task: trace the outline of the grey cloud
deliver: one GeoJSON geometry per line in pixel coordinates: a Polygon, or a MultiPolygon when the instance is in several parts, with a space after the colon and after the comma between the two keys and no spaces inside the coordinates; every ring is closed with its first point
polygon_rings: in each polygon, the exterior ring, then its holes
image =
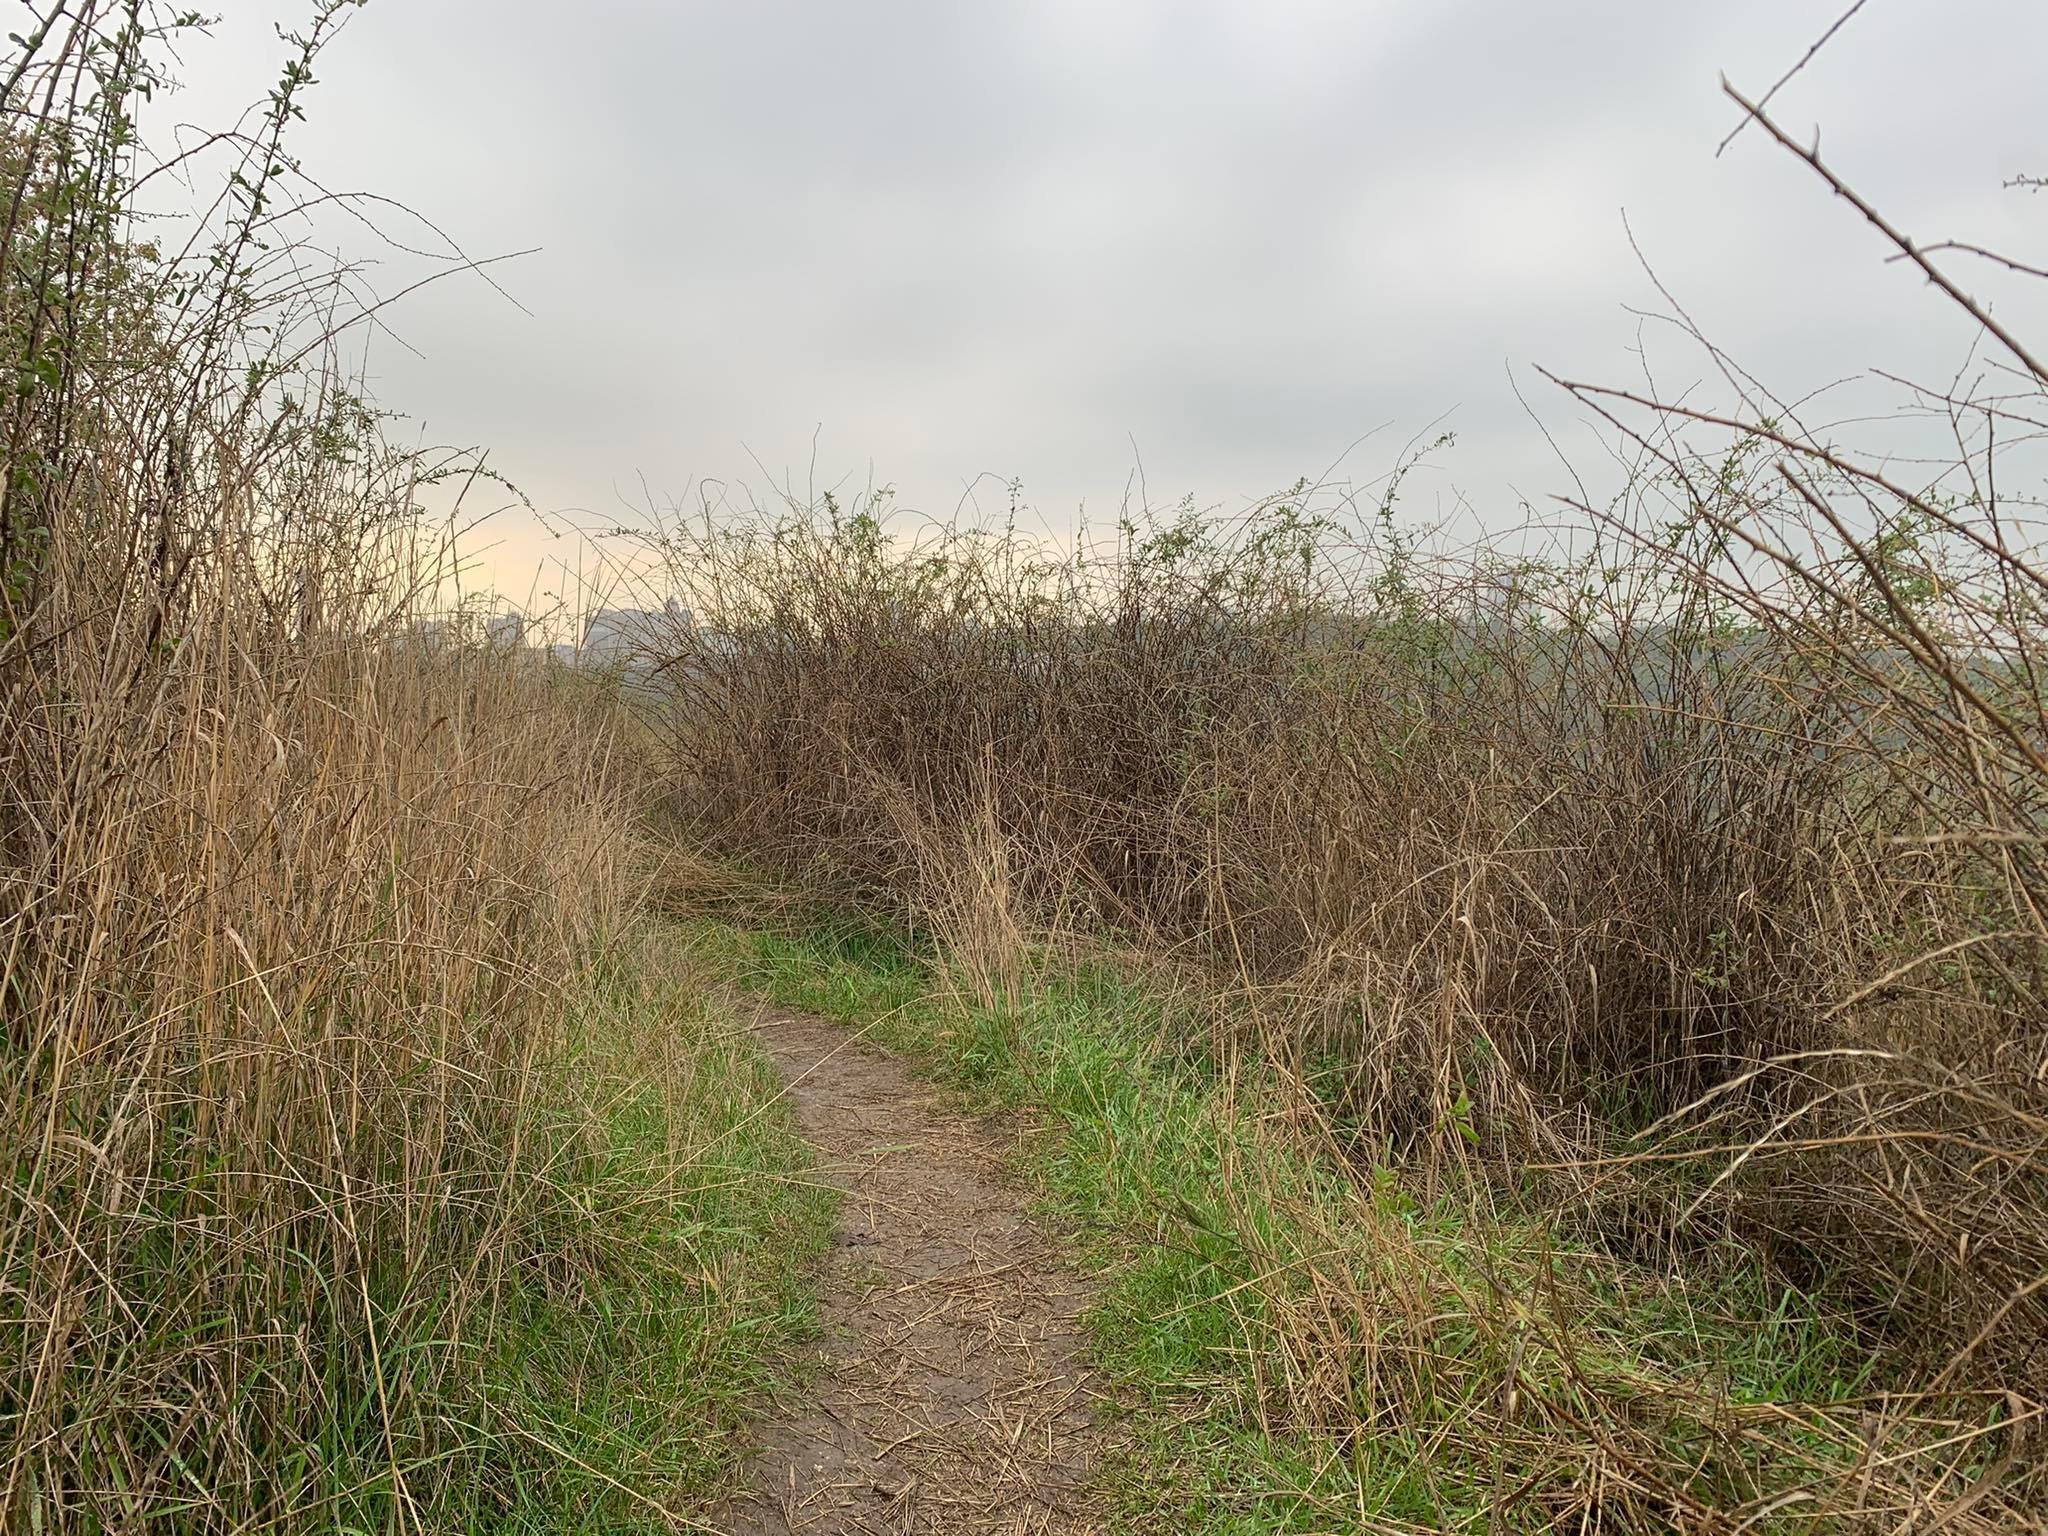
{"type": "MultiPolygon", "coordinates": [[[[551,504],[605,508],[643,476],[658,489],[809,464],[815,427],[823,472],[897,480],[907,501],[944,510],[980,471],[1019,476],[1048,516],[1115,500],[1140,449],[1153,495],[1231,502],[1322,468],[1362,431],[1392,422],[1354,461],[1369,478],[1408,434],[1454,407],[1462,444],[1440,477],[1500,522],[1563,478],[1507,382],[1513,368],[1565,437],[1586,441],[1527,365],[1625,380],[1640,327],[1625,306],[1656,303],[1621,226],[1622,209],[1657,272],[1731,350],[1795,390],[1874,362],[1939,369],[1961,350],[1937,309],[1900,330],[1902,278],[1845,211],[1753,133],[1715,159],[1732,114],[1715,89],[1719,70],[1761,89],[1834,17],[1835,1],[1736,0],[1700,7],[1589,0],[1571,4],[1012,0],[1001,3],[591,3],[565,13],[535,0],[377,0],[328,57],[299,150],[330,182],[388,192],[432,214],[475,252],[543,246],[504,274],[531,319],[474,282],[428,289],[397,321],[424,359],[378,345],[379,387],[430,436],[493,444],[497,462],[551,504]]],[[[2034,71],[2048,44],[2048,8],[1963,0],[1872,5],[1780,99],[1789,122],[1825,122],[1829,149],[1919,230],[2027,242],[2048,205],[1999,191],[1999,177],[2048,164],[2034,71]]],[[[206,121],[267,83],[277,49],[255,4],[192,56],[193,88],[169,110],[206,121]]],[[[1698,361],[1672,348],[1668,366],[1694,377],[1698,361]]]]}

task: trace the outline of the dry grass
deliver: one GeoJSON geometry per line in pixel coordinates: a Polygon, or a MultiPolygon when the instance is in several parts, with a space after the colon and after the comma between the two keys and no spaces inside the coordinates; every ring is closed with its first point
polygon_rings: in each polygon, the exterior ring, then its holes
{"type": "Polygon", "coordinates": [[[0,403],[0,1165],[0,1526],[28,1530],[458,1529],[539,1509],[594,1524],[642,1515],[675,1525],[661,1499],[719,1457],[703,1397],[729,1386],[720,1351],[764,1324],[754,1286],[712,1245],[678,1256],[676,1234],[710,1222],[733,1243],[775,1214],[735,1200],[733,1167],[791,1161],[779,1119],[759,1120],[767,1080],[680,996],[597,1007],[582,977],[632,899],[639,782],[622,755],[613,700],[512,653],[424,640],[415,626],[445,568],[445,549],[419,535],[419,486],[448,466],[390,447],[339,363],[334,323],[358,298],[351,275],[292,242],[290,196],[308,193],[278,143],[340,7],[327,7],[255,130],[217,140],[222,196],[179,252],[139,240],[131,223],[138,159],[127,116],[161,43],[121,8],[63,8],[9,63],[0,318],[9,382],[0,403]],[[592,1061],[631,1029],[650,1032],[629,1083],[600,1090],[592,1061]],[[608,1425],[604,1395],[644,1366],[663,1389],[608,1425]]]}
{"type": "Polygon", "coordinates": [[[620,906],[623,803],[592,716],[496,659],[409,653],[343,634],[268,647],[248,571],[229,562],[220,590],[179,631],[193,665],[143,667],[105,591],[53,589],[41,612],[77,615],[4,710],[17,855],[1,895],[12,1058],[1,1134],[20,1160],[5,1217],[12,1405],[5,1507],[146,1509],[188,1481],[178,1465],[207,1468],[204,1486],[183,1491],[224,1524],[276,1507],[337,1469],[290,1469],[309,1416],[341,1432],[360,1383],[376,1383],[382,1400],[354,1433],[386,1442],[327,1445],[321,1455],[387,1470],[401,1498],[405,1466],[428,1452],[463,1346],[490,1318],[532,1203],[518,1135],[536,1071],[563,1038],[559,990],[620,906]],[[400,1343],[440,1333],[443,1357],[383,1358],[400,1343]]]}

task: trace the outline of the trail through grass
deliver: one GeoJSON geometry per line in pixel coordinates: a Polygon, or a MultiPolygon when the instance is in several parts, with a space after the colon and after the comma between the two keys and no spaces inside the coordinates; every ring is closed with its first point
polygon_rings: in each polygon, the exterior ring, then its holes
{"type": "Polygon", "coordinates": [[[1226,1070],[1207,1050],[1162,1043],[1206,1038],[1200,1030],[1166,1027],[1175,1004],[1103,963],[1045,963],[1013,1009],[974,1007],[927,950],[882,928],[828,919],[787,932],[707,925],[702,950],[737,979],[785,1006],[827,1014],[910,1056],[981,1108],[1022,1118],[1022,1160],[1053,1222],[1071,1229],[1105,1288],[1088,1321],[1096,1355],[1129,1406],[1129,1450],[1109,1475],[1124,1529],[1226,1533],[1544,1529],[1574,1509],[1598,1512],[1602,1479],[1627,1476],[1616,1448],[1558,1434],[1584,1395],[1637,1398],[1647,1433],[1697,1467],[1694,1496],[1752,1497],[1830,1467],[1826,1436],[1798,1434],[1800,1416],[1849,1409],[1872,1369],[1849,1337],[1736,1263],[1683,1286],[1567,1245],[1539,1224],[1490,1215],[1470,1197],[1426,1199],[1412,1170],[1347,1168],[1306,1141],[1270,1132],[1287,1101],[1277,1082],[1226,1070]],[[1583,1311],[1555,1319],[1547,1275],[1569,1268],[1583,1311]],[[1743,1417],[1757,1407],[1792,1423],[1788,1433],[1752,1434],[1743,1417]]]}

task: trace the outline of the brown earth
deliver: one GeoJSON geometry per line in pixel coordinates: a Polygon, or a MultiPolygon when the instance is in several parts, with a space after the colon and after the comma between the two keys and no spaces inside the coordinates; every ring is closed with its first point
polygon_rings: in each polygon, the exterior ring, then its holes
{"type": "Polygon", "coordinates": [[[1088,1299],[1083,1281],[1062,1263],[1055,1243],[1025,1216],[1023,1196],[1001,1176],[999,1139],[956,1114],[894,1059],[827,1021],[764,1010],[755,1028],[784,1074],[802,1131],[819,1151],[821,1174],[846,1192],[820,1284],[821,1339],[816,1366],[762,1435],[742,1493],[722,1512],[720,1527],[741,1536],[856,1533],[1080,1533],[1106,1529],[1092,1474],[1104,1441],[1093,1411],[1102,1389],[1085,1364],[1077,1317],[1088,1299]]]}

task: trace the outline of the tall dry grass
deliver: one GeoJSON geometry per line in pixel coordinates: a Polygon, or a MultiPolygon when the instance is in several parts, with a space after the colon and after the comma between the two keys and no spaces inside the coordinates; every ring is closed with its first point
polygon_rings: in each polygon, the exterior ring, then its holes
{"type": "Polygon", "coordinates": [[[342,6],[321,8],[255,127],[212,141],[222,191],[173,250],[135,217],[150,163],[133,123],[164,41],[141,8],[61,6],[8,58],[1,149],[0,337],[5,343],[0,573],[0,1389],[0,1525],[25,1530],[431,1528],[509,1507],[517,1480],[550,1457],[489,1394],[498,1330],[545,1295],[573,1304],[595,1281],[575,1242],[593,1219],[560,1169],[592,1127],[562,1113],[542,1072],[564,1041],[562,989],[621,910],[631,787],[604,702],[506,654],[420,643],[412,623],[434,591],[441,552],[418,534],[417,494],[433,463],[386,446],[335,345],[352,280],[291,240],[294,168],[280,145],[342,6]]]}

